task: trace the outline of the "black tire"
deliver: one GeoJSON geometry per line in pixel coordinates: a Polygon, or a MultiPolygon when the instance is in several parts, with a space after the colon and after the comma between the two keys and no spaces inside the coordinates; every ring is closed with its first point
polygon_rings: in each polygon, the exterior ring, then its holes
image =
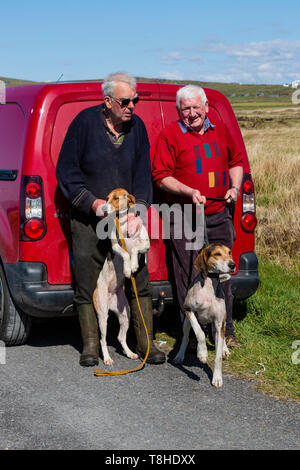
{"type": "Polygon", "coordinates": [[[31,317],[25,314],[16,308],[11,298],[6,279],[2,266],[0,264],[0,338],[7,346],[12,345],[20,345],[26,343],[30,333],[31,325],[31,317]]]}

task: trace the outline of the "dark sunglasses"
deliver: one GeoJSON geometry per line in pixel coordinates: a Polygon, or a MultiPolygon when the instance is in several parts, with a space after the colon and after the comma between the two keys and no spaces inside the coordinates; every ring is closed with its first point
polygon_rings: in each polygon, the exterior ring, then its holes
{"type": "Polygon", "coordinates": [[[139,101],[139,96],[135,96],[133,99],[125,98],[117,99],[113,97],[111,97],[111,99],[118,102],[121,107],[127,107],[131,101],[135,106],[139,101]]]}

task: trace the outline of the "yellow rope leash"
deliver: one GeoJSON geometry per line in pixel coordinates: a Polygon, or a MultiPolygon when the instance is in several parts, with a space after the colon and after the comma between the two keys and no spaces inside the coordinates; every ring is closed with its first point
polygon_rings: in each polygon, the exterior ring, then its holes
{"type": "MultiPolygon", "coordinates": [[[[131,280],[138,306],[139,311],[144,327],[146,333],[147,341],[147,351],[144,359],[142,363],[137,367],[133,369],[122,371],[113,371],[98,369],[95,370],[94,373],[95,376],[106,376],[123,375],[134,372],[143,368],[145,364],[149,354],[149,337],[147,329],[142,312],[138,296],[136,287],[136,283],[134,278],[131,274],[131,280]]],[[[126,252],[126,246],[125,241],[123,237],[122,231],[120,229],[119,220],[116,216],[115,223],[120,240],[121,240],[122,247],[126,252]]]]}

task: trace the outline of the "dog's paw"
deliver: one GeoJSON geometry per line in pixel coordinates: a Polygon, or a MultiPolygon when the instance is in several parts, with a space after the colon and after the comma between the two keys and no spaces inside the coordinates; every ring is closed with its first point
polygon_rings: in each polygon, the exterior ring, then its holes
{"type": "Polygon", "coordinates": [[[217,388],[218,388],[222,387],[223,383],[223,380],[221,376],[214,376],[212,380],[212,385],[216,387],[217,388]]]}
{"type": "Polygon", "coordinates": [[[206,364],[208,360],[208,353],[206,348],[201,345],[200,347],[198,343],[197,352],[197,358],[204,364],[206,364]]]}
{"type": "Polygon", "coordinates": [[[134,353],[130,353],[128,356],[130,359],[135,360],[139,359],[139,356],[138,355],[134,353]]]}
{"type": "Polygon", "coordinates": [[[206,354],[197,354],[197,356],[201,363],[206,364],[208,361],[208,355],[206,354]]]}
{"type": "Polygon", "coordinates": [[[112,365],[114,364],[114,360],[109,357],[109,358],[104,359],[104,364],[107,365],[112,365]]]}
{"type": "Polygon", "coordinates": [[[124,265],[123,273],[126,278],[130,278],[131,276],[131,267],[129,266],[124,265]]]}
{"type": "Polygon", "coordinates": [[[178,364],[182,364],[184,360],[184,356],[180,355],[182,354],[177,354],[173,360],[173,363],[178,364]]]}
{"type": "Polygon", "coordinates": [[[225,343],[224,341],[224,346],[223,348],[222,355],[225,359],[225,357],[229,357],[230,353],[230,352],[226,344],[225,343]]]}
{"type": "Polygon", "coordinates": [[[132,262],[131,263],[131,272],[134,273],[138,270],[139,265],[138,262],[134,261],[132,262]]]}

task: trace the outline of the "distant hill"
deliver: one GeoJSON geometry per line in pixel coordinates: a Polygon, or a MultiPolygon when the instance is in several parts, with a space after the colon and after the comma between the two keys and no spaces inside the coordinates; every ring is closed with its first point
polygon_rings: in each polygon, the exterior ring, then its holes
{"type": "Polygon", "coordinates": [[[0,80],[4,82],[6,85],[6,87],[10,87],[24,85],[36,84],[40,82],[18,79],[5,77],[0,77],[0,80]]]}
{"type": "MultiPolygon", "coordinates": [[[[249,105],[250,108],[252,104],[259,105],[259,104],[268,106],[277,105],[291,105],[291,96],[294,90],[290,87],[284,87],[283,85],[251,84],[226,83],[216,82],[188,81],[190,80],[183,81],[177,80],[176,84],[196,84],[204,87],[216,89],[223,93],[233,105],[249,105]]],[[[23,80],[14,78],[0,77],[0,80],[5,82],[7,87],[43,83],[43,82],[23,80]]],[[[148,82],[175,83],[175,80],[155,79],[143,77],[136,77],[137,81],[148,82]]],[[[90,80],[93,81],[101,81],[100,77],[99,80],[90,80]]]]}
{"type": "MultiPolygon", "coordinates": [[[[175,81],[179,84],[196,84],[200,86],[219,90],[222,93],[233,103],[240,102],[246,103],[246,102],[273,101],[290,102],[292,94],[295,90],[290,87],[284,87],[283,85],[251,84],[226,83],[216,82],[189,81],[175,81]]],[[[147,81],[165,83],[174,83],[174,81],[161,79],[149,79],[142,77],[137,77],[137,81],[147,81]]]]}

